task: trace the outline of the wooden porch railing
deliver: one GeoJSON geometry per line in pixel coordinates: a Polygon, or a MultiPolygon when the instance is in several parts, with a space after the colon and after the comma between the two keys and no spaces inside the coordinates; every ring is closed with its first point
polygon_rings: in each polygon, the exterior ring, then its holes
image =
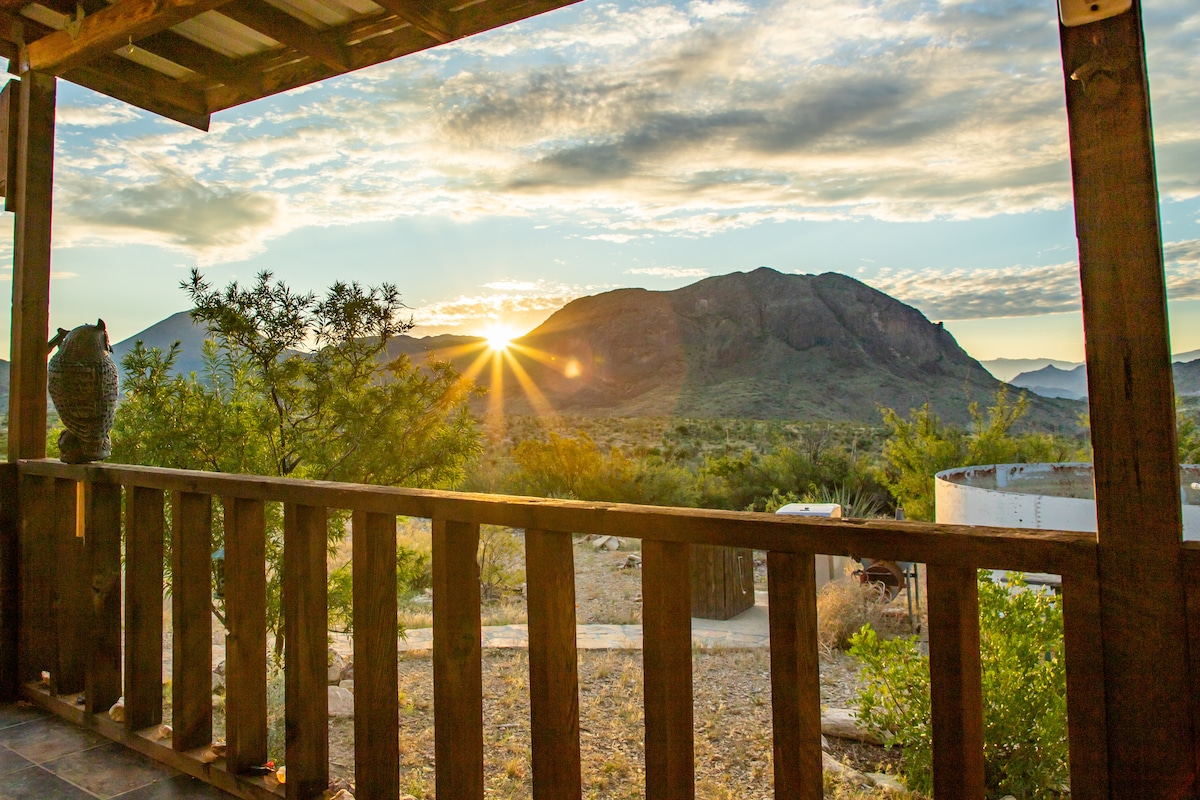
{"type": "MultiPolygon", "coordinates": [[[[948,526],[909,522],[837,520],[451,493],[111,465],[75,466],[41,460],[20,462],[20,691],[26,699],[241,797],[316,798],[328,785],[326,531],[329,509],[350,510],[353,534],[356,785],[358,798],[394,798],[399,794],[395,518],[398,514],[433,520],[435,759],[437,796],[457,800],[481,800],[484,790],[479,580],[476,553],[481,523],[525,529],[528,610],[533,789],[536,800],[567,800],[581,797],[572,533],[597,533],[643,540],[646,798],[676,800],[695,796],[688,551],[693,543],[767,550],[775,796],[792,800],[822,797],[820,711],[813,555],[847,553],[927,563],[935,793],[938,798],[983,798],[983,770],[977,567],[1047,572],[1063,575],[1071,785],[1075,800],[1107,796],[1106,747],[1094,536],[1088,534],[948,526]],[[287,782],[282,789],[245,772],[267,758],[264,511],[266,502],[283,503],[287,782]],[[226,557],[227,658],[227,748],[225,758],[208,764],[202,756],[212,738],[210,584],[211,519],[214,497],[223,503],[226,557]],[[153,735],[161,718],[164,520],[173,519],[173,737],[167,746],[153,735]],[[125,724],[113,723],[104,712],[124,694],[125,724]],[[84,503],[84,529],[76,530],[77,502],[84,503]],[[49,688],[37,685],[43,669],[53,676],[49,688]],[[71,702],[82,691],[82,709],[71,702]]],[[[1191,576],[1200,578],[1200,557],[1187,560],[1191,576]]]]}

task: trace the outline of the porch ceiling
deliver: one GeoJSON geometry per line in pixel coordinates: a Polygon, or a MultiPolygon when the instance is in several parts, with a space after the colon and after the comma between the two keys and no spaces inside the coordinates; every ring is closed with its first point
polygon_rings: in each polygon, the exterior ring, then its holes
{"type": "Polygon", "coordinates": [[[212,113],[267,96],[400,57],[569,5],[579,0],[269,0],[84,0],[0,1],[0,55],[9,59],[11,72],[44,71],[154,113],[206,130],[212,113]]]}

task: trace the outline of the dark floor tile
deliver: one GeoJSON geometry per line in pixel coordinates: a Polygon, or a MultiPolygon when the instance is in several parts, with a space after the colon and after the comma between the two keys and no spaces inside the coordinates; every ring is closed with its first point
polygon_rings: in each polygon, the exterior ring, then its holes
{"type": "Polygon", "coordinates": [[[0,729],[42,718],[48,716],[48,713],[28,704],[2,704],[0,708],[0,729]]]}
{"type": "Polygon", "coordinates": [[[152,784],[118,796],[113,800],[237,800],[237,798],[195,778],[185,775],[178,775],[172,778],[152,784]]]}
{"type": "Polygon", "coordinates": [[[4,776],[0,783],[0,800],[96,800],[93,796],[56,776],[38,766],[31,766],[25,769],[4,776]]]}
{"type": "Polygon", "coordinates": [[[29,767],[33,763],[5,747],[0,746],[0,776],[21,769],[29,767]]]}
{"type": "Polygon", "coordinates": [[[77,727],[58,718],[48,717],[0,730],[0,744],[35,763],[40,763],[94,747],[107,740],[98,734],[77,727]]]}
{"type": "Polygon", "coordinates": [[[44,768],[105,800],[143,786],[172,777],[178,773],[174,770],[115,742],[109,743],[43,763],[44,768]]]}

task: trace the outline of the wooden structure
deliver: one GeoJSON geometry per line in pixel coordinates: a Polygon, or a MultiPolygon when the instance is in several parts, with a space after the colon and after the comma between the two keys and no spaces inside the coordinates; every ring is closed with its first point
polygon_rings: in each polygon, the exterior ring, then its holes
{"type": "Polygon", "coordinates": [[[752,550],[740,548],[693,546],[690,554],[691,616],[704,619],[727,620],[753,607],[755,603],[754,582],[754,554],[752,550]]]}
{"type": "Polygon", "coordinates": [[[377,743],[396,740],[395,619],[385,590],[395,566],[390,532],[397,514],[434,520],[436,775],[438,795],[471,800],[484,796],[478,589],[473,563],[480,523],[526,528],[534,791],[537,800],[579,798],[579,728],[570,531],[643,539],[646,787],[647,800],[694,797],[688,567],[692,545],[761,549],[768,553],[776,795],[805,800],[822,792],[812,556],[829,552],[928,563],[935,794],[940,800],[984,796],[976,568],[1058,572],[1063,578],[1072,797],[1120,800],[1196,797],[1200,695],[1200,549],[1181,541],[1164,279],[1140,10],[1061,32],[1083,294],[1099,535],[966,528],[888,521],[867,523],[455,494],[117,466],[72,467],[45,460],[46,358],[56,75],[202,129],[215,111],[562,6],[562,0],[491,0],[455,6],[433,0],[326,0],[320,13],[305,0],[85,0],[81,3],[0,1],[0,50],[19,71],[13,172],[5,183],[16,209],[9,461],[0,471],[0,695],[27,699],[246,798],[276,796],[266,783],[244,772],[265,754],[263,503],[284,503],[288,798],[316,797],[326,780],[324,538],[328,509],[349,509],[353,514],[356,627],[357,742],[357,782],[372,798],[397,796],[396,753],[377,743]],[[237,643],[227,652],[229,743],[226,759],[206,764],[199,752],[210,736],[207,524],[215,497],[225,506],[228,621],[237,643]],[[174,541],[175,738],[166,746],[151,735],[159,718],[163,532],[167,507],[182,523],[174,541]],[[123,726],[100,713],[123,692],[128,706],[123,726]],[[83,709],[60,698],[84,692],[83,709]],[[49,687],[37,685],[42,669],[53,676],[49,687]]]}

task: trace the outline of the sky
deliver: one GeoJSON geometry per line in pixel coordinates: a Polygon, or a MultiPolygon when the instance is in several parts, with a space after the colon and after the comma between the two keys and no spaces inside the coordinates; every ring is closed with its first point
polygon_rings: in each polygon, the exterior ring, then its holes
{"type": "MultiPolygon", "coordinates": [[[[525,333],[573,298],[629,286],[668,291],[710,276],[766,266],[793,273],[842,272],[911,304],[948,328],[975,358],[1083,358],[1062,68],[1054,3],[1046,0],[588,0],[519,24],[216,114],[206,134],[60,81],[56,142],[51,329],[105,318],[114,343],[189,305],[178,284],[196,267],[218,287],[269,270],[296,290],[319,292],[335,280],[397,284],[421,335],[482,332],[501,325],[525,333]]],[[[1144,8],[1173,351],[1200,349],[1200,5],[1193,0],[1146,0],[1144,8]]],[[[0,281],[11,284],[11,218],[0,227],[0,281]]],[[[8,350],[9,306],[0,307],[0,353],[8,350]]]]}

